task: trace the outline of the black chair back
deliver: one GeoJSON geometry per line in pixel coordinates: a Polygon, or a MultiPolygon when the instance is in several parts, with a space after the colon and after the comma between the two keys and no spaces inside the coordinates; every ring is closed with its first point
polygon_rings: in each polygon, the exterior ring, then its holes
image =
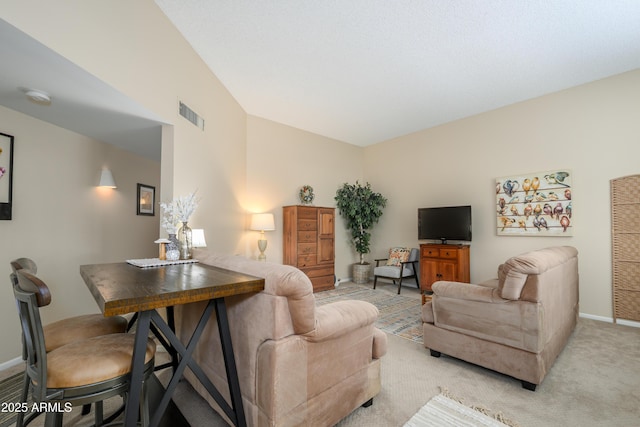
{"type": "Polygon", "coordinates": [[[24,341],[26,354],[26,369],[25,374],[29,377],[33,392],[33,399],[38,402],[46,400],[47,382],[47,362],[45,342],[39,308],[48,305],[51,301],[51,295],[45,283],[25,269],[21,269],[11,274],[14,293],[18,307],[18,313],[24,341]]]}

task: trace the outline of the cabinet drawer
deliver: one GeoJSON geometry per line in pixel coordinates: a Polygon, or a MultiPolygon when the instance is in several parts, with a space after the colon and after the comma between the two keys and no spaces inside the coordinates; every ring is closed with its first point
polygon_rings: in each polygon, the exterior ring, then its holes
{"type": "Polygon", "coordinates": [[[440,250],[436,248],[422,248],[421,253],[421,257],[436,258],[440,257],[440,250]]]}
{"type": "Polygon", "coordinates": [[[314,221],[317,221],[318,213],[318,208],[312,207],[303,207],[301,206],[297,208],[297,215],[299,219],[310,219],[314,221]]]}
{"type": "Polygon", "coordinates": [[[453,259],[457,258],[458,254],[457,250],[453,249],[454,250],[448,249],[441,249],[440,248],[439,253],[440,258],[453,259]]]}
{"type": "Polygon", "coordinates": [[[312,230],[307,230],[309,231],[298,231],[297,236],[298,240],[298,243],[315,243],[317,240],[317,232],[312,230]]]}
{"type": "Polygon", "coordinates": [[[421,255],[424,258],[431,258],[452,259],[456,259],[458,255],[457,249],[432,248],[423,248],[421,255]]]}
{"type": "Polygon", "coordinates": [[[334,279],[333,275],[329,276],[325,276],[310,278],[313,286],[313,291],[316,292],[335,288],[334,287],[334,279]]]}
{"type": "Polygon", "coordinates": [[[298,219],[297,225],[299,231],[313,231],[317,230],[317,221],[314,219],[298,219]]]}
{"type": "Polygon", "coordinates": [[[314,243],[299,243],[298,246],[298,255],[305,255],[316,254],[317,250],[317,245],[314,241],[314,243]]]}
{"type": "Polygon", "coordinates": [[[313,266],[317,265],[317,258],[316,254],[311,254],[307,255],[299,255],[297,259],[297,267],[301,269],[305,267],[313,266]]]}
{"type": "Polygon", "coordinates": [[[303,271],[307,276],[311,278],[323,276],[332,276],[332,278],[334,274],[334,270],[333,266],[328,266],[330,267],[310,268],[303,269],[303,271]]]}

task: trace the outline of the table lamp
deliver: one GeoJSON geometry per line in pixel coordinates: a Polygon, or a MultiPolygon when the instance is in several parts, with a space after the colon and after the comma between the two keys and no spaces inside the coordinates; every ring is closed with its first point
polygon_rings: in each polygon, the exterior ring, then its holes
{"type": "Polygon", "coordinates": [[[264,231],[271,231],[275,230],[274,215],[271,213],[261,213],[259,214],[253,214],[251,219],[250,230],[259,231],[261,232],[260,237],[258,241],[258,246],[260,251],[260,255],[258,256],[258,260],[262,261],[266,261],[266,257],[265,252],[267,245],[267,241],[265,238],[264,231]]]}
{"type": "Polygon", "coordinates": [[[203,228],[202,229],[192,229],[192,247],[194,248],[207,247],[203,228]]]}

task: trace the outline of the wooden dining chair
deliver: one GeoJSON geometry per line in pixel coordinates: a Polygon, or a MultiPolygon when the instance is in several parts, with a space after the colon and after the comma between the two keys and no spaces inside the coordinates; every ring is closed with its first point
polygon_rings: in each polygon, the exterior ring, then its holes
{"type": "MultiPolygon", "coordinates": [[[[123,333],[127,331],[128,325],[127,319],[121,316],[116,316],[106,317],[101,314],[90,314],[88,315],[81,315],[63,319],[46,325],[43,328],[46,346],[46,351],[49,352],[68,343],[78,340],[115,333],[123,333]]],[[[37,264],[30,258],[23,257],[13,260],[10,264],[13,272],[24,269],[28,270],[33,274],[37,274],[37,264]]],[[[27,403],[28,393],[29,378],[25,375],[20,403],[27,403]]],[[[24,422],[24,413],[18,413],[18,426],[24,422]]],[[[25,425],[29,423],[38,413],[33,412],[28,418],[25,425]]],[[[90,405],[83,407],[83,414],[88,414],[90,410],[90,405]]],[[[23,341],[23,360],[26,360],[26,348],[23,341]]]]}
{"type": "MultiPolygon", "coordinates": [[[[133,334],[119,333],[98,336],[74,341],[47,352],[46,339],[40,316],[40,308],[51,304],[51,294],[49,288],[43,281],[26,269],[20,269],[11,275],[26,352],[26,364],[25,375],[35,403],[60,403],[62,410],[67,402],[73,405],[82,405],[95,403],[95,417],[96,427],[103,424],[103,400],[113,396],[124,395],[130,388],[130,375],[135,338],[133,334]]],[[[148,338],[145,357],[145,380],[152,374],[155,358],[156,343],[148,338]]],[[[148,421],[148,408],[145,385],[143,383],[140,410],[142,425],[146,425],[148,421]]],[[[46,412],[45,426],[61,426],[63,412],[46,412]]],[[[18,422],[17,427],[23,427],[18,422]]]]}

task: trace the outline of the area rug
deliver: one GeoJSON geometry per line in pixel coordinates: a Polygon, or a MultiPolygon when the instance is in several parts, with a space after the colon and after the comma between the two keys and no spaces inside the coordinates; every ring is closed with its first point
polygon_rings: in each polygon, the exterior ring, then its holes
{"type": "Polygon", "coordinates": [[[22,371],[0,381],[0,402],[3,406],[0,411],[0,427],[10,426],[14,424],[17,413],[13,407],[11,407],[11,403],[19,401],[22,390],[24,375],[22,371]]]}
{"type": "Polygon", "coordinates": [[[475,427],[479,426],[500,427],[518,427],[517,423],[504,417],[500,412],[493,414],[488,410],[479,406],[469,407],[465,406],[462,402],[454,397],[444,388],[442,393],[434,397],[425,405],[408,421],[404,425],[404,427],[475,427]]]}
{"type": "Polygon", "coordinates": [[[396,335],[406,339],[422,343],[421,299],[391,294],[383,290],[375,290],[371,288],[353,284],[348,284],[326,291],[320,292],[315,294],[317,306],[341,300],[361,300],[369,302],[376,306],[379,311],[379,315],[376,326],[384,332],[396,335]]]}

